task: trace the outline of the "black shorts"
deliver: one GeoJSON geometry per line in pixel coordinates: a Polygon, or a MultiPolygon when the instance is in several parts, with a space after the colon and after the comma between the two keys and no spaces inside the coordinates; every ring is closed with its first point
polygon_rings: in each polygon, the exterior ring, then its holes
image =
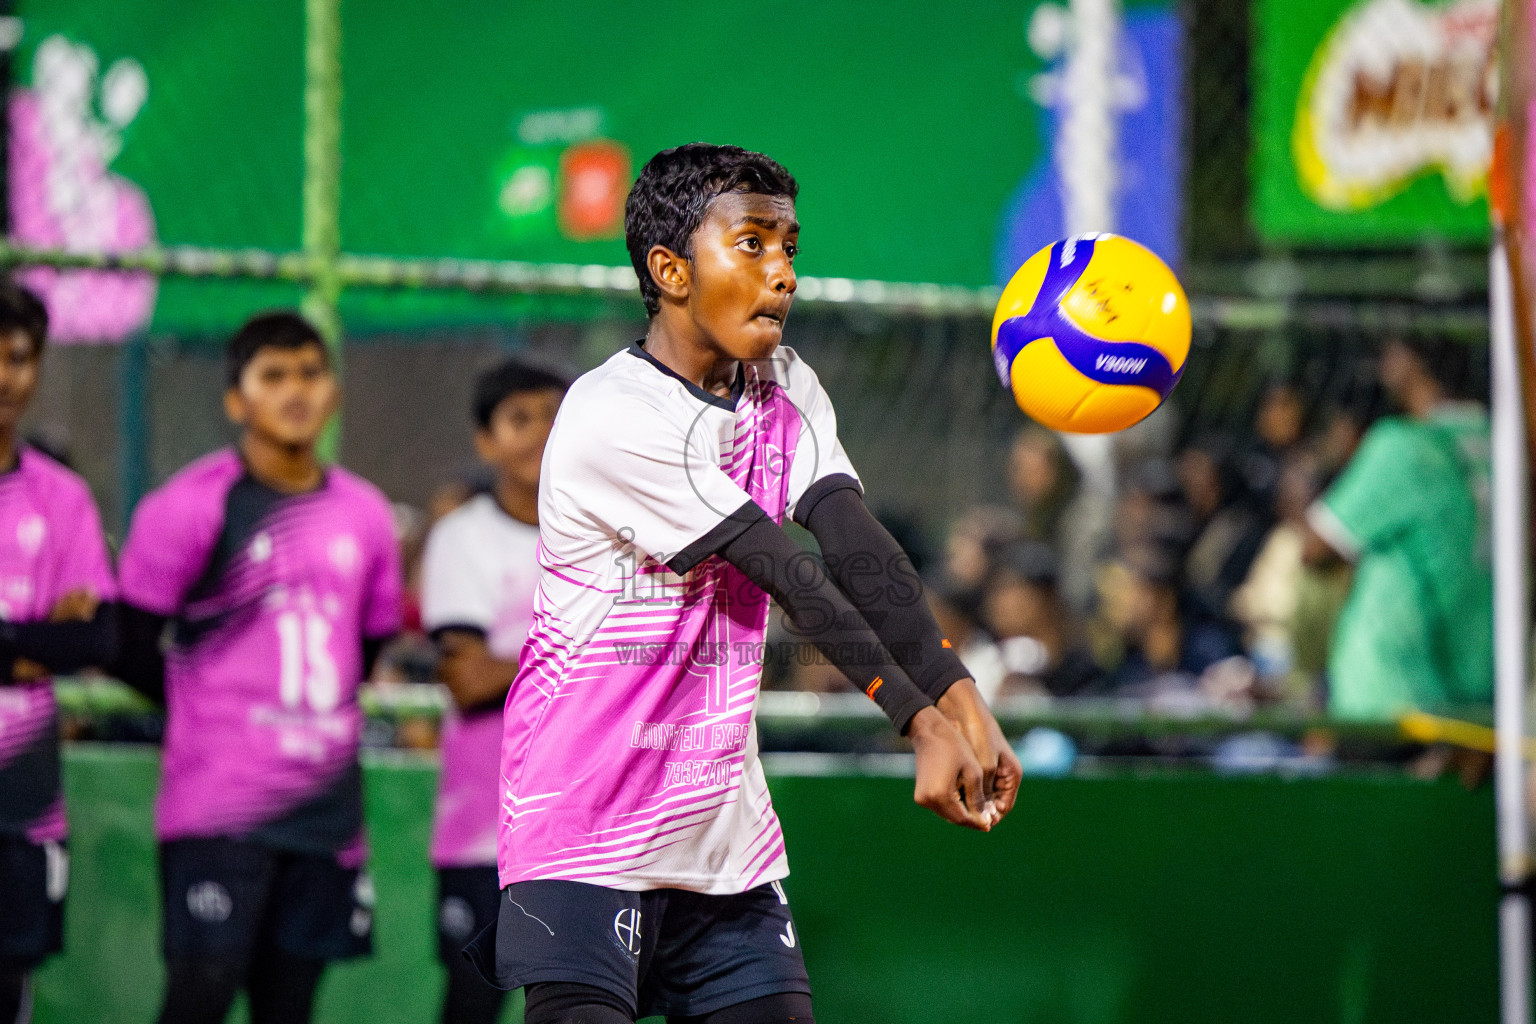
{"type": "Polygon", "coordinates": [[[437,923],[439,958],[448,963],[460,962],[466,945],[480,932],[495,923],[499,905],[500,894],[497,868],[491,866],[477,867],[446,867],[437,869],[438,883],[437,923]]]}
{"type": "Polygon", "coordinates": [[[68,854],[64,844],[56,842],[34,843],[19,835],[0,833],[0,969],[28,970],[62,949],[64,908],[69,873],[68,854]]]}
{"type": "Polygon", "coordinates": [[[628,1001],[637,1019],[654,1015],[685,1016],[704,1014],[744,1001],[783,992],[811,993],[799,941],[781,884],[773,882],[737,895],[706,895],[675,889],[628,892],[578,882],[540,880],[515,883],[502,891],[496,924],[476,937],[465,952],[490,983],[509,989],[542,982],[574,982],[598,987],[628,1001]]]}
{"type": "Polygon", "coordinates": [[[370,954],[373,919],[373,888],[367,873],[339,865],[334,856],[277,850],[251,841],[228,838],[193,838],[165,842],[160,845],[164,939],[163,952],[168,959],[214,958],[246,964],[258,949],[273,946],[292,956],[330,961],[370,954]]]}

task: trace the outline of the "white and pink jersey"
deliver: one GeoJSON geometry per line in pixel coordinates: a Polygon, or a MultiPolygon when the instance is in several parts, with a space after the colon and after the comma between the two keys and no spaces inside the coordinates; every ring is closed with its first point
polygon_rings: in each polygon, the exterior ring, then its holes
{"type": "Polygon", "coordinates": [[[814,481],[832,474],[855,474],[837,438],[834,412],[813,371],[785,346],[771,359],[745,364],[730,398],[705,393],[632,345],[577,381],[564,399],[545,451],[540,494],[540,578],[533,623],[504,715],[499,873],[502,885],[533,879],[576,880],[624,890],[679,888],[705,893],[738,893],[788,874],[784,843],[758,757],[754,714],[769,604],[767,595],[713,552],[732,530],[731,516],[754,502],[780,522],[814,481]]]}
{"type": "MultiPolygon", "coordinates": [[[[15,469],[0,475],[0,619],[18,623],[46,621],[58,600],[71,591],[87,589],[103,601],[115,600],[116,588],[97,510],[86,483],[70,470],[35,450],[22,448],[15,469]]],[[[55,700],[51,679],[0,687],[0,833],[20,833],[33,843],[63,839],[67,831],[61,789],[55,700]]]]}
{"type": "Polygon", "coordinates": [[[167,723],[155,825],[161,840],[198,836],[252,836],[280,848],[337,853],[345,860],[361,857],[361,786],[357,755],[363,717],[356,698],[363,671],[363,641],[390,636],[400,625],[402,584],[389,504],[373,486],[337,467],[329,467],[319,490],[295,495],[280,494],[252,478],[234,450],[222,450],[191,464],[139,504],[119,562],[123,601],[174,620],[176,634],[166,662],[167,723]]]}
{"type": "MultiPolygon", "coordinates": [[[[422,618],[427,630],[459,629],[482,634],[492,657],[516,663],[528,636],[539,572],[537,561],[538,528],[510,517],[490,494],[480,494],[436,523],[425,549],[422,578],[422,618]]],[[[496,865],[502,713],[500,700],[493,707],[461,713],[451,707],[446,714],[440,746],[442,766],[434,812],[431,859],[435,867],[488,867],[496,865]]]]}

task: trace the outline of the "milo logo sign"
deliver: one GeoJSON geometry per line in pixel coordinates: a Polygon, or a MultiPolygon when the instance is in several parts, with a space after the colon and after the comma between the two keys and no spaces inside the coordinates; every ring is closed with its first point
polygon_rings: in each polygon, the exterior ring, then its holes
{"type": "Polygon", "coordinates": [[[1464,0],[1433,6],[1410,0],[1365,0],[1346,12],[1315,52],[1298,99],[1291,146],[1302,190],[1321,207],[1338,211],[1362,210],[1390,199],[1423,173],[1439,173],[1452,200],[1466,204],[1484,192],[1492,148],[1492,124],[1497,95],[1496,37],[1499,11],[1497,0],[1464,0]]]}

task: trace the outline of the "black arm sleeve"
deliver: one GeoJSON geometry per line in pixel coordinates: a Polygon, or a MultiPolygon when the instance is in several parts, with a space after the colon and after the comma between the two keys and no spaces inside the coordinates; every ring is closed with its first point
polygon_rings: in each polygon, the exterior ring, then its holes
{"type": "Polygon", "coordinates": [[[161,642],[167,620],[166,616],[156,614],[125,603],[118,605],[118,649],[112,672],[116,677],[157,703],[165,704],[165,667],[161,642]]]}
{"type": "Polygon", "coordinates": [[[932,703],[891,656],[856,609],[829,578],[820,560],[800,547],[756,505],[756,517],[721,549],[718,553],[778,602],[799,634],[807,640],[879,705],[901,734],[905,734],[913,716],[932,703]]]}
{"type": "Polygon", "coordinates": [[[362,641],[362,681],[367,682],[371,677],[378,660],[383,650],[393,637],[385,636],[386,637],[372,638],[364,637],[362,641]]]}
{"type": "Polygon", "coordinates": [[[9,623],[0,623],[0,646],[10,658],[21,657],[38,663],[54,673],[68,674],[90,666],[109,666],[115,656],[116,640],[116,613],[112,604],[104,603],[98,607],[95,616],[88,621],[9,623]]]}
{"type": "Polygon", "coordinates": [[[844,474],[835,474],[814,483],[797,505],[795,519],[817,539],[830,574],[903,669],[930,699],[937,702],[952,684],[971,675],[942,634],[925,600],[922,583],[906,553],[866,507],[856,480],[844,474]]]}

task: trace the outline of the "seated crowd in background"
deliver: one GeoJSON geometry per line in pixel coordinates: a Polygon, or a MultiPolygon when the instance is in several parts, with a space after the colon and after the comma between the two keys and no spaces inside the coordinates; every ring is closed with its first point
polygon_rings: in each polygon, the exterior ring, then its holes
{"type": "MultiPolygon", "coordinates": [[[[1123,444],[1113,498],[1094,493],[1060,437],[1032,424],[1018,432],[1009,458],[1010,503],[974,507],[953,522],[936,563],[921,565],[933,609],[989,700],[1019,696],[1133,698],[1168,707],[1280,705],[1360,719],[1388,720],[1411,708],[1462,708],[1491,700],[1491,590],[1488,555],[1488,425],[1484,408],[1457,395],[1471,349],[1460,342],[1413,340],[1390,341],[1380,360],[1380,383],[1394,413],[1368,426],[1353,409],[1309,409],[1299,387],[1275,382],[1261,397],[1246,435],[1204,435],[1161,455],[1123,444]]],[[[800,659],[777,674],[779,686],[835,691],[838,674],[814,659],[800,659]]]]}
{"type": "MultiPolygon", "coordinates": [[[[1491,590],[1488,547],[1488,426],[1484,408],[1457,395],[1471,349],[1458,341],[1390,341],[1380,360],[1381,386],[1394,412],[1368,425],[1356,409],[1310,408],[1299,386],[1279,381],[1263,391],[1246,432],[1202,435],[1161,453],[1133,438],[1119,447],[1113,496],[1092,489],[1060,436],[1032,424],[1013,438],[1008,460],[1009,502],[972,507],[951,524],[937,558],[925,559],[922,533],[909,522],[888,524],[912,554],[934,612],[989,701],[1017,697],[1140,699],[1154,708],[1245,707],[1264,703],[1361,719],[1389,720],[1409,708],[1459,708],[1491,701],[1491,590]]],[[[794,637],[779,623],[771,639],[766,686],[834,693],[847,687],[839,672],[809,649],[774,659],[794,637]]],[[[406,565],[431,523],[475,492],[479,480],[445,483],[426,516],[406,516],[406,565]]],[[[406,639],[382,668],[385,680],[430,680],[430,645],[406,639]]]]}

